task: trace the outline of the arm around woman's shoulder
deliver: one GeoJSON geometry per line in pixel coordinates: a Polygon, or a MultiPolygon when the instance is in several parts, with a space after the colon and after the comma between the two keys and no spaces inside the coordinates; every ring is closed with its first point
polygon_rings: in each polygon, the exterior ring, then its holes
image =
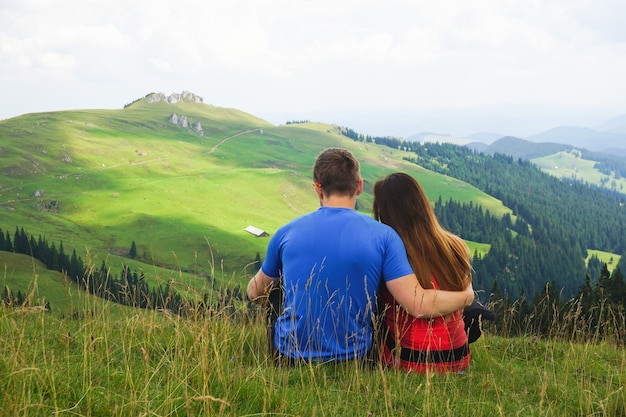
{"type": "Polygon", "coordinates": [[[411,274],[385,282],[386,286],[391,294],[400,305],[412,316],[420,318],[427,318],[447,315],[462,309],[466,306],[471,305],[474,299],[474,291],[471,282],[464,291],[450,291],[431,289],[424,289],[419,283],[415,275],[411,274]]]}

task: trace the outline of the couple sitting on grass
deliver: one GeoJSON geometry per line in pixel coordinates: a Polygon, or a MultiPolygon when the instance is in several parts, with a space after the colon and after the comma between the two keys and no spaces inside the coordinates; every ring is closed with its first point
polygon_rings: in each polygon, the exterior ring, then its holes
{"type": "Polygon", "coordinates": [[[379,360],[387,366],[415,371],[461,372],[469,365],[470,353],[462,310],[473,303],[474,295],[471,280],[470,251],[462,239],[442,229],[425,194],[415,179],[403,173],[392,174],[374,184],[374,219],[355,210],[357,196],[363,191],[359,162],[346,149],[332,148],[325,150],[317,157],[313,171],[314,187],[321,205],[319,209],[292,221],[278,230],[271,239],[261,268],[249,282],[247,290],[250,299],[259,302],[278,295],[279,312],[272,321],[269,336],[277,363],[345,361],[350,360],[379,360]]]}

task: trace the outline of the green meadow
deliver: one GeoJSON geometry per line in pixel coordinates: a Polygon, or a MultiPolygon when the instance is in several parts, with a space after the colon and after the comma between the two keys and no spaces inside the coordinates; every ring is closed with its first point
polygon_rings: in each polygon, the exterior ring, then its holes
{"type": "Polygon", "coordinates": [[[247,234],[243,228],[252,225],[271,233],[288,221],[319,206],[312,185],[312,165],[318,153],[328,147],[346,147],[361,160],[365,189],[358,202],[358,210],[371,213],[373,182],[392,172],[401,170],[414,174],[434,202],[438,198],[477,203],[497,214],[511,212],[501,202],[460,181],[431,172],[402,160],[406,153],[370,143],[356,142],[339,134],[337,126],[321,123],[292,124],[275,126],[244,112],[202,104],[176,103],[152,103],[142,100],[122,110],[91,110],[30,114],[0,122],[1,153],[0,172],[0,207],[3,213],[0,228],[11,233],[20,226],[33,236],[43,235],[50,242],[63,242],[66,254],[75,249],[81,258],[90,257],[94,264],[104,261],[115,273],[125,264],[144,272],[149,280],[157,280],[165,270],[189,275],[188,282],[201,289],[209,276],[221,282],[244,283],[257,266],[253,264],[257,254],[263,257],[268,240],[247,234]],[[203,136],[167,121],[172,113],[186,116],[190,123],[200,121],[204,132],[203,136]],[[137,247],[137,258],[132,261],[126,257],[133,240],[137,247]]]}
{"type": "MultiPolygon", "coordinates": [[[[543,339],[530,323],[522,337],[508,338],[498,336],[500,330],[487,323],[484,335],[472,347],[471,367],[462,375],[420,375],[350,363],[274,367],[266,354],[265,324],[258,309],[243,303],[227,308],[200,309],[185,317],[162,311],[134,309],[87,295],[59,273],[50,271],[29,256],[0,252],[0,285],[31,300],[30,306],[0,306],[0,414],[8,416],[315,416],[626,416],[626,351],[621,343],[625,331],[623,311],[603,311],[603,339],[587,324],[568,316],[543,339]],[[577,323],[574,332],[565,331],[568,319],[577,323]]],[[[63,242],[66,254],[74,250],[92,269],[104,262],[114,274],[126,266],[143,273],[151,286],[169,283],[191,300],[200,298],[213,286],[243,285],[256,269],[255,255],[263,257],[268,238],[256,238],[243,230],[251,224],[272,234],[280,225],[319,206],[312,188],[311,168],[316,155],[326,147],[339,146],[350,149],[361,162],[366,187],[358,202],[359,211],[371,213],[373,182],[394,171],[407,171],[420,181],[432,201],[454,199],[461,202],[479,204],[494,214],[512,213],[501,202],[460,181],[434,173],[404,161],[405,152],[362,142],[355,142],[338,134],[337,125],[310,123],[275,126],[243,112],[206,105],[151,103],[142,100],[122,110],[93,110],[30,114],[0,122],[0,228],[11,235],[18,226],[53,243],[63,242]],[[202,123],[204,136],[168,122],[172,113],[202,123]],[[132,241],[137,245],[137,259],[127,258],[132,241]]],[[[482,242],[467,242],[473,252],[485,253],[490,247],[482,242]]],[[[603,261],[613,255],[595,252],[603,261]]],[[[514,311],[505,311],[504,324],[514,311]]]]}
{"type": "Polygon", "coordinates": [[[559,178],[575,179],[581,181],[615,190],[622,193],[626,192],[626,179],[620,178],[608,177],[595,168],[596,161],[582,159],[578,151],[567,152],[564,151],[551,155],[530,160],[544,171],[559,178]]]}
{"type": "Polygon", "coordinates": [[[608,270],[612,272],[618,264],[620,262],[621,256],[608,252],[601,251],[597,250],[588,250],[588,256],[586,260],[587,261],[593,256],[595,256],[603,263],[607,265],[608,270]]]}

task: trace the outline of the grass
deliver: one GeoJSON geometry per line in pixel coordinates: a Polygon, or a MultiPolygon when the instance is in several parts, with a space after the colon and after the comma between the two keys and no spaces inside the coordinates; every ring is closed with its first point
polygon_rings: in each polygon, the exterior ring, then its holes
{"type": "MultiPolygon", "coordinates": [[[[227,416],[336,416],[495,416],[626,416],[626,351],[623,346],[624,320],[602,322],[607,338],[601,341],[594,330],[583,326],[571,332],[567,321],[576,319],[573,315],[563,316],[563,322],[554,324],[553,338],[538,337],[531,319],[525,325],[523,336],[508,338],[497,335],[506,333],[510,320],[503,318],[502,330],[489,323],[482,337],[472,345],[471,365],[462,375],[414,374],[378,367],[370,368],[354,363],[301,365],[293,367],[274,367],[266,354],[265,324],[255,309],[245,306],[203,310],[185,318],[163,311],[138,310],[89,296],[27,256],[0,252],[4,268],[3,283],[43,301],[39,294],[53,294],[63,308],[53,305],[51,313],[37,307],[0,306],[0,400],[3,416],[55,416],[191,416],[204,415],[227,416]]],[[[181,271],[178,277],[170,277],[191,296],[202,294],[186,281],[181,271]]]]}
{"type": "Polygon", "coordinates": [[[15,227],[24,227],[29,234],[45,236],[51,242],[62,241],[67,253],[75,249],[83,259],[88,251],[93,258],[115,260],[117,269],[132,242],[136,242],[141,270],[152,271],[155,265],[205,278],[215,268],[224,271],[222,279],[244,283],[257,253],[264,256],[267,240],[247,234],[243,229],[251,224],[272,234],[279,226],[300,215],[316,209],[318,202],[311,185],[312,165],[317,154],[324,148],[338,146],[350,149],[361,162],[365,189],[358,202],[358,210],[371,213],[373,183],[389,173],[401,170],[416,176],[433,202],[440,197],[445,201],[452,197],[461,202],[479,204],[494,214],[511,213],[501,202],[464,183],[423,169],[402,159],[407,153],[369,143],[356,142],[338,134],[336,126],[314,123],[275,126],[243,112],[206,105],[183,103],[172,105],[140,101],[122,110],[88,110],[30,114],[0,122],[2,144],[0,164],[0,208],[3,213],[0,228],[12,233],[15,227]],[[201,122],[205,135],[199,136],[167,121],[172,112],[201,122]],[[56,211],[42,209],[46,202],[55,202],[56,211]],[[41,197],[33,196],[38,189],[46,193],[41,197]]]}
{"type": "MultiPolygon", "coordinates": [[[[101,308],[106,302],[99,298],[86,294],[76,285],[57,272],[46,269],[42,263],[28,256],[0,251],[0,283],[2,290],[8,287],[14,296],[20,291],[24,297],[29,297],[34,305],[42,305],[50,302],[50,308],[54,315],[63,316],[69,316],[77,312],[83,314],[86,306],[101,308]]],[[[128,308],[115,303],[107,306],[109,313],[116,317],[128,308]]]]}
{"type": "Polygon", "coordinates": [[[480,256],[485,256],[488,252],[491,246],[492,245],[480,243],[469,241],[465,241],[468,246],[472,255],[472,256],[476,253],[480,256]]]}
{"type": "Polygon", "coordinates": [[[38,309],[0,308],[0,400],[4,416],[66,415],[71,416],[180,416],[203,415],[230,416],[416,416],[510,416],[626,416],[626,352],[622,347],[600,342],[577,343],[572,341],[535,338],[531,333],[524,337],[502,338],[488,331],[472,347],[471,367],[462,375],[419,375],[379,368],[366,368],[355,363],[302,365],[290,368],[277,368],[270,363],[265,353],[264,325],[260,319],[249,319],[242,312],[214,311],[209,315],[186,319],[163,312],[119,309],[109,303],[96,304],[85,296],[78,301],[89,314],[62,317],[38,309]]]}
{"type": "Polygon", "coordinates": [[[612,272],[619,263],[622,256],[613,253],[597,250],[588,250],[588,256],[585,262],[588,262],[591,257],[595,255],[601,262],[606,264],[609,271],[612,272]]]}
{"type": "Polygon", "coordinates": [[[622,178],[616,179],[601,173],[595,166],[596,162],[580,158],[579,151],[566,152],[565,151],[539,158],[532,159],[531,161],[544,171],[559,178],[575,179],[599,186],[602,186],[623,193],[626,186],[626,179],[622,178]],[[608,183],[602,182],[608,180],[608,183]]]}

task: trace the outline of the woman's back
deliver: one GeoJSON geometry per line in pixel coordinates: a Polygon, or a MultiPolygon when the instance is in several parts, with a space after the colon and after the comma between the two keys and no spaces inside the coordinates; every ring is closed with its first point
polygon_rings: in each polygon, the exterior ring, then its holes
{"type": "MultiPolygon", "coordinates": [[[[471,268],[469,248],[462,239],[441,227],[425,192],[414,178],[404,173],[393,173],[375,183],[373,212],[376,219],[393,227],[400,236],[405,246],[408,258],[422,288],[439,288],[445,290],[463,290],[471,283],[471,268]]],[[[385,309],[385,325],[387,332],[382,344],[382,359],[386,364],[420,372],[429,370],[459,372],[468,367],[470,354],[461,310],[449,316],[428,320],[411,317],[398,306],[386,288],[382,288],[380,298],[385,309]]]]}
{"type": "Polygon", "coordinates": [[[421,373],[429,371],[444,372],[461,372],[467,368],[471,358],[461,310],[449,316],[430,319],[419,319],[411,316],[401,307],[397,304],[391,295],[383,285],[380,294],[380,304],[384,311],[384,321],[380,353],[380,359],[388,366],[421,373]]]}

